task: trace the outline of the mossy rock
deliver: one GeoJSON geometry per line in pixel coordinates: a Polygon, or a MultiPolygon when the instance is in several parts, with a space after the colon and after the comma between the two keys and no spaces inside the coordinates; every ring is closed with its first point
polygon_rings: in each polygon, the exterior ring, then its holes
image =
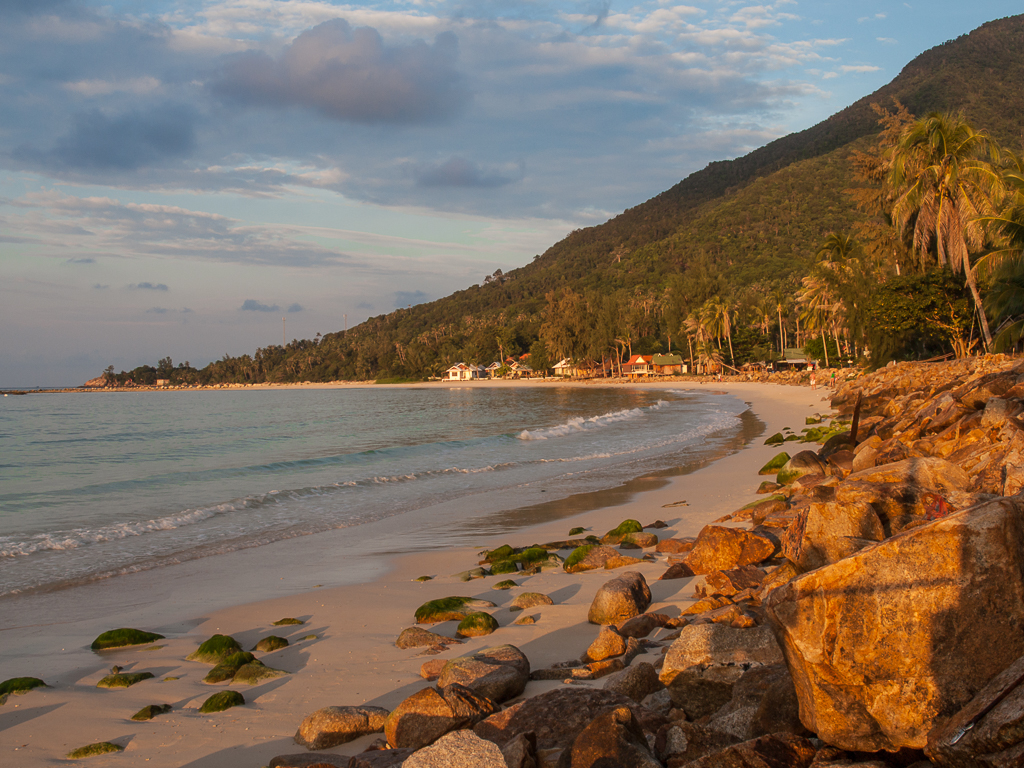
{"type": "Polygon", "coordinates": [[[214,694],[205,700],[198,712],[206,714],[220,712],[236,706],[241,706],[245,704],[244,697],[239,693],[235,691],[226,690],[214,694]]]}
{"type": "Polygon", "coordinates": [[[96,687],[112,689],[115,688],[128,688],[144,680],[150,679],[155,676],[149,672],[142,672],[140,673],[119,673],[108,675],[103,678],[98,682],[96,687]]]}
{"type": "Polygon", "coordinates": [[[780,445],[786,440],[781,432],[778,432],[768,438],[764,441],[764,445],[780,445]]]}
{"type": "Polygon", "coordinates": [[[432,580],[435,577],[431,576],[425,575],[416,578],[415,581],[420,582],[424,582],[432,580]]]}
{"type": "Polygon", "coordinates": [[[272,635],[260,640],[252,650],[267,653],[272,652],[289,646],[288,640],[278,636],[272,635]]]}
{"type": "Polygon", "coordinates": [[[483,562],[491,563],[510,559],[515,553],[515,549],[509,545],[505,544],[493,550],[486,551],[481,554],[483,562]]]}
{"type": "Polygon", "coordinates": [[[97,742],[74,750],[65,756],[69,759],[80,759],[105,754],[124,751],[124,747],[110,742],[97,742]]]}
{"type": "Polygon", "coordinates": [[[467,582],[473,580],[485,577],[491,575],[489,571],[481,567],[477,567],[472,569],[451,575],[463,582],[467,582]]]}
{"type": "Polygon", "coordinates": [[[186,657],[189,660],[212,664],[218,664],[231,655],[242,651],[240,645],[231,636],[216,634],[200,645],[198,649],[186,657]]]}
{"type": "Polygon", "coordinates": [[[809,443],[823,442],[833,433],[830,427],[825,426],[802,430],[804,434],[800,442],[809,443]]]}
{"type": "Polygon", "coordinates": [[[489,614],[482,612],[476,612],[467,616],[459,623],[456,634],[463,637],[477,637],[489,635],[499,628],[498,622],[489,614]]]}
{"type": "Polygon", "coordinates": [[[172,707],[168,704],[152,704],[144,707],[132,716],[130,720],[137,721],[147,721],[152,719],[157,716],[171,711],[172,707]]]}
{"type": "Polygon", "coordinates": [[[204,677],[203,682],[210,684],[214,684],[230,680],[232,680],[240,667],[255,660],[255,658],[252,653],[240,651],[225,658],[218,664],[204,677]]]}
{"type": "Polygon", "coordinates": [[[498,582],[492,586],[492,589],[499,590],[508,590],[519,586],[515,581],[511,580],[504,580],[499,582],[498,582]]]}
{"type": "Polygon", "coordinates": [[[515,555],[512,559],[516,562],[524,564],[524,565],[546,561],[549,557],[548,550],[540,546],[534,545],[523,550],[515,555]]]}
{"type": "Polygon", "coordinates": [[[469,597],[452,596],[430,601],[420,606],[415,613],[416,623],[436,623],[453,620],[460,620],[473,613],[475,608],[490,607],[496,607],[493,603],[469,597]]]}
{"type": "Polygon", "coordinates": [[[788,497],[784,494],[773,494],[764,498],[755,500],[741,507],[739,511],[746,510],[767,502],[774,501],[786,501],[788,497]]]}
{"type": "Polygon", "coordinates": [[[519,570],[515,560],[507,559],[509,560],[503,560],[492,563],[491,570],[491,575],[499,575],[511,573],[515,573],[519,570]]]}
{"type": "Polygon", "coordinates": [[[121,628],[102,633],[91,643],[91,649],[96,651],[150,643],[160,639],[166,638],[162,635],[131,628],[121,628]]]}
{"type": "Polygon", "coordinates": [[[583,532],[586,530],[582,527],[575,527],[570,530],[568,534],[570,537],[585,533],[583,532]]]}
{"type": "Polygon", "coordinates": [[[775,474],[788,462],[791,457],[787,452],[780,452],[767,462],[758,472],[759,475],[766,475],[775,474]]]}
{"type": "Polygon", "coordinates": [[[303,637],[302,640],[306,641],[311,640],[316,640],[318,636],[315,634],[310,634],[303,637]]]}
{"type": "Polygon", "coordinates": [[[778,484],[783,486],[787,485],[807,473],[800,470],[794,469],[788,470],[784,469],[779,471],[776,480],[778,484]]]}
{"type": "Polygon", "coordinates": [[[576,548],[565,560],[563,567],[566,572],[570,572],[573,567],[586,557],[586,556],[597,544],[588,544],[576,548]]]}
{"type": "Polygon", "coordinates": [[[240,667],[234,675],[233,682],[251,685],[254,685],[267,679],[271,679],[286,676],[288,673],[282,670],[269,667],[257,660],[251,662],[240,667]]]}
{"type": "Polygon", "coordinates": [[[785,442],[803,441],[802,436],[794,434],[786,437],[785,442]]]}
{"type": "Polygon", "coordinates": [[[594,544],[598,544],[600,542],[600,538],[593,534],[585,536],[585,540],[594,544]]]}
{"type": "Polygon", "coordinates": [[[805,418],[805,425],[817,425],[822,423],[822,418],[819,414],[815,414],[805,418]]]}
{"type": "Polygon", "coordinates": [[[756,492],[758,495],[772,493],[782,487],[776,482],[766,480],[760,484],[756,492]]]}
{"type": "Polygon", "coordinates": [[[306,622],[295,618],[288,618],[284,618],[277,621],[273,622],[273,626],[283,626],[298,625],[302,625],[306,622]]]}
{"type": "Polygon", "coordinates": [[[18,677],[9,679],[0,684],[0,696],[4,696],[10,694],[23,694],[35,688],[42,687],[48,687],[43,680],[33,677],[18,677]]]}
{"type": "Polygon", "coordinates": [[[606,536],[624,536],[625,534],[643,532],[643,525],[634,519],[626,519],[620,523],[617,527],[607,532],[606,536]]]}

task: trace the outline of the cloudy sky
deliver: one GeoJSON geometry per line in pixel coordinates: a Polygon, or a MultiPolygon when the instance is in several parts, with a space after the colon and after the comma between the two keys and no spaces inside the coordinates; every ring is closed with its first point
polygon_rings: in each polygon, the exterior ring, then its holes
{"type": "Polygon", "coordinates": [[[0,387],[79,384],[112,364],[120,371],[167,356],[197,365],[292,338],[308,338],[477,283],[495,270],[522,266],[574,228],[595,224],[662,191],[710,161],[737,157],[783,134],[811,126],[892,79],[916,54],[996,18],[1019,12],[1018,2],[943,0],[903,2],[786,0],[766,5],[695,0],[682,6],[667,0],[399,0],[351,4],[313,0],[0,0],[0,387]]]}

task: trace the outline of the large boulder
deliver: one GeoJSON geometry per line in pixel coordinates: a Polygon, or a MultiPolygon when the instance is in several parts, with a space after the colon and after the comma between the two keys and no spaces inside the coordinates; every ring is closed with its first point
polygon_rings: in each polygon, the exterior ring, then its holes
{"type": "Polygon", "coordinates": [[[808,739],[788,733],[781,733],[763,736],[753,740],[730,746],[686,764],[690,768],[750,768],[754,766],[775,766],[789,768],[808,768],[815,757],[816,749],[808,739]]]}
{"type": "Polygon", "coordinates": [[[860,550],[871,543],[881,541],[885,538],[885,531],[881,521],[873,506],[866,503],[828,503],[811,503],[800,515],[787,534],[783,550],[784,555],[802,570],[807,571],[835,562],[860,550]]]}
{"type": "Polygon", "coordinates": [[[426,688],[412,695],[399,704],[386,720],[384,730],[387,741],[392,747],[419,749],[432,743],[448,732],[470,727],[496,712],[498,708],[494,702],[457,683],[440,689],[426,688]]]}
{"type": "Polygon", "coordinates": [[[602,768],[606,766],[621,766],[625,768],[661,768],[661,764],[650,751],[643,731],[629,707],[618,707],[597,717],[579,733],[571,746],[568,763],[569,768],[602,768]]]}
{"type": "Polygon", "coordinates": [[[652,599],[650,590],[645,579],[641,573],[634,571],[624,573],[603,585],[595,595],[588,613],[588,622],[600,625],[617,624],[645,612],[652,599]]]}
{"type": "Polygon", "coordinates": [[[501,749],[493,743],[476,736],[472,731],[460,730],[445,734],[432,745],[418,750],[402,763],[402,768],[507,768],[501,749]]]}
{"type": "Polygon", "coordinates": [[[902,533],[843,560],[798,577],[773,591],[765,601],[766,612],[779,638],[795,682],[803,725],[827,742],[847,750],[870,751],[925,747],[929,729],[964,706],[990,680],[1024,652],[1024,499],[1015,497],[995,500],[902,533]]]}
{"type": "Polygon", "coordinates": [[[778,472],[776,482],[781,485],[786,485],[806,475],[828,475],[827,464],[814,451],[806,450],[798,453],[789,459],[778,472]]]}
{"type": "Polygon", "coordinates": [[[606,690],[625,695],[637,702],[642,702],[648,695],[664,689],[664,684],[660,681],[658,673],[650,662],[641,661],[632,664],[624,669],[607,677],[603,687],[606,690]]]}
{"type": "Polygon", "coordinates": [[[918,457],[905,459],[897,462],[876,466],[853,473],[846,478],[846,482],[891,483],[913,484],[934,492],[940,492],[953,490],[964,491],[970,487],[970,477],[959,467],[944,459],[933,457],[918,457]]]}
{"type": "Polygon", "coordinates": [[[699,575],[718,570],[730,570],[745,565],[757,564],[772,556],[776,549],[775,544],[767,538],[741,529],[709,524],[701,530],[692,549],[685,558],[684,562],[693,573],[699,575]]]}
{"type": "Polygon", "coordinates": [[[458,683],[497,703],[511,699],[523,692],[530,676],[530,663],[526,656],[517,648],[511,645],[504,645],[484,649],[468,655],[449,660],[441,671],[438,682],[438,687],[443,688],[453,683],[458,683]]]}
{"type": "Polygon", "coordinates": [[[452,638],[428,631],[420,627],[410,627],[403,630],[395,642],[395,644],[398,648],[405,649],[428,646],[455,644],[461,644],[465,641],[452,638]]]}
{"type": "Polygon", "coordinates": [[[578,547],[565,560],[563,568],[567,573],[576,573],[590,570],[603,569],[608,561],[619,556],[619,552],[611,546],[589,544],[578,547]]]}
{"type": "Polygon", "coordinates": [[[293,738],[297,743],[311,750],[325,749],[345,743],[365,735],[383,731],[385,721],[389,713],[386,709],[370,706],[330,706],[318,710],[304,718],[293,738]]]}
{"type": "Polygon", "coordinates": [[[805,735],[805,730],[799,719],[799,707],[793,680],[784,662],[779,664],[753,666],[736,681],[730,701],[712,715],[707,725],[711,730],[727,734],[739,741],[745,741],[769,734],[785,732],[805,735]]]}

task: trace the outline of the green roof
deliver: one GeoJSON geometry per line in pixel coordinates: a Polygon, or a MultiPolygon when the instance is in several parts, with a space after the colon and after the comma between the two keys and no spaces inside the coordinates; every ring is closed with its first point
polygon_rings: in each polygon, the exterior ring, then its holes
{"type": "Polygon", "coordinates": [[[678,365],[682,364],[683,360],[681,356],[677,354],[654,354],[652,362],[655,365],[678,365]]]}

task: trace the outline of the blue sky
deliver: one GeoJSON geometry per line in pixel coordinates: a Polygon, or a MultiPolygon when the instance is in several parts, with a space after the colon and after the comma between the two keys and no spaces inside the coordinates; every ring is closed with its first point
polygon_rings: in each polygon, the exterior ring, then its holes
{"type": "Polygon", "coordinates": [[[655,195],[711,161],[734,158],[785,134],[811,126],[891,80],[920,52],[1020,9],[1013,2],[777,2],[772,4],[509,0],[417,0],[356,4],[311,0],[2,0],[0,15],[0,387],[79,384],[112,363],[119,371],[168,356],[197,365],[281,341],[283,317],[288,339],[313,337],[400,307],[437,298],[527,262],[576,227],[592,225],[655,195]]]}

